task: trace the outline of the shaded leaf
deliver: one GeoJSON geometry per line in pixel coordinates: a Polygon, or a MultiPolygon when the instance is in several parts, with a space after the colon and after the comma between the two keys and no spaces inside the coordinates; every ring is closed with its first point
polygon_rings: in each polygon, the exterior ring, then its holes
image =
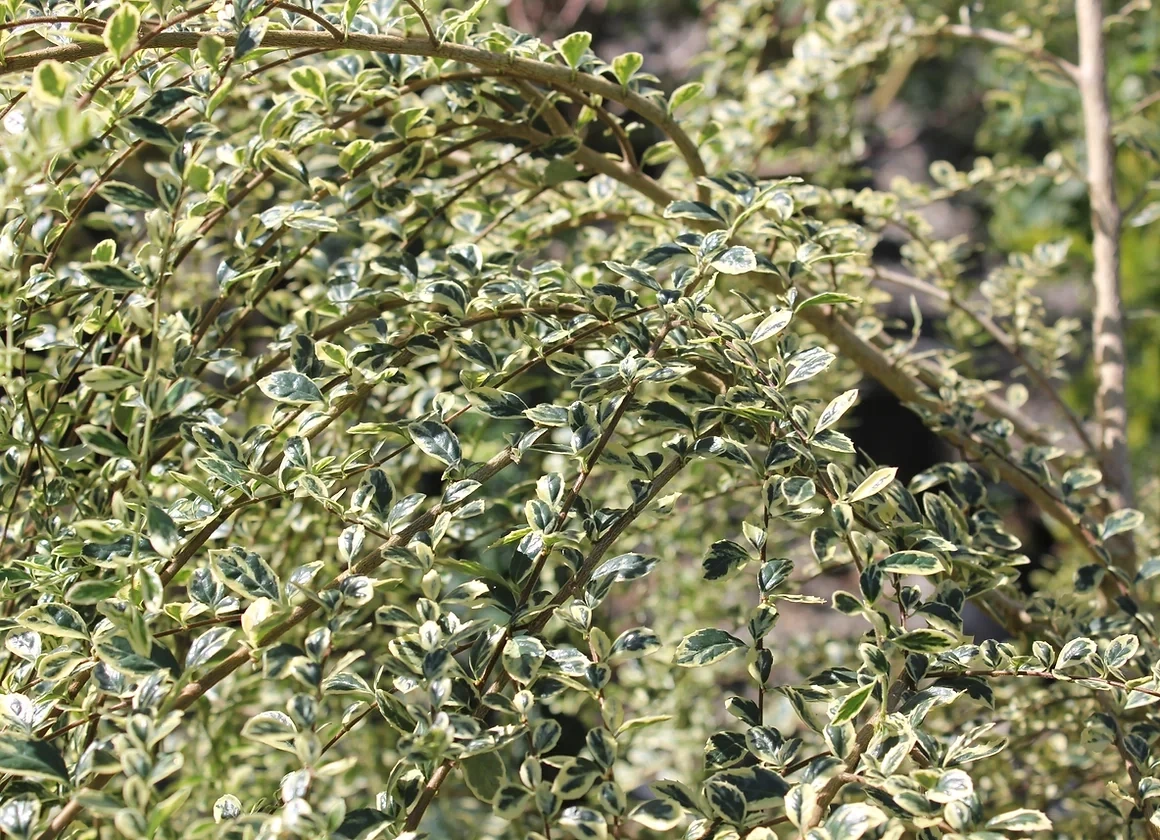
{"type": "Polygon", "coordinates": [[[683,667],[699,667],[711,664],[746,646],[743,641],[724,631],[710,628],[696,631],[682,639],[676,651],[674,663],[683,667]]]}

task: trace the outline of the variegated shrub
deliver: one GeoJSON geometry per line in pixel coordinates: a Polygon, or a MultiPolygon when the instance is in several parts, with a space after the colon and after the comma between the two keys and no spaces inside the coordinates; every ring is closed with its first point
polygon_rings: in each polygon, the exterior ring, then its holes
{"type": "Polygon", "coordinates": [[[1126,436],[1114,144],[1135,136],[1111,123],[1125,79],[1105,80],[1106,53],[1149,49],[1135,34],[1156,25],[1146,3],[1103,18],[1097,1],[1070,7],[947,17],[937,3],[801,3],[790,55],[759,63],[774,3],[718,2],[700,79],[666,92],[636,52],[601,61],[584,31],[548,44],[500,24],[503,8],[383,0],[7,1],[0,25],[0,89],[3,93],[0,398],[0,833],[15,838],[810,838],[1160,837],[1155,603],[1155,483],[1134,494],[1126,436]],[[984,50],[990,80],[1019,77],[1025,95],[1057,102],[1070,138],[1041,161],[982,159],[967,171],[938,164],[930,182],[856,189],[862,96],[925,50],[984,50]],[[1093,237],[1011,254],[980,285],[968,279],[966,249],[935,237],[923,208],[966,197],[1000,210],[1033,186],[1090,191],[1093,237]],[[895,394],[961,454],[905,483],[855,451],[847,414],[871,379],[895,394]],[[1063,384],[1086,360],[1080,322],[1049,317],[1035,290],[1090,261],[1094,297],[1092,407],[1063,384]],[[1056,523],[1062,567],[1036,595],[1014,587],[1026,558],[1002,514],[1011,489],[1056,523]],[[937,348],[891,328],[882,305],[917,294],[950,308],[937,348]],[[806,179],[766,174],[782,138],[821,160],[806,179]],[[904,231],[903,267],[881,266],[872,251],[885,231],[904,231]],[[1000,384],[971,355],[985,346],[1011,357],[1012,379],[1000,384]],[[1005,628],[1002,638],[975,638],[963,615],[985,611],[1005,628]],[[1046,393],[1054,419],[1030,420],[1023,401],[1046,393]]]}

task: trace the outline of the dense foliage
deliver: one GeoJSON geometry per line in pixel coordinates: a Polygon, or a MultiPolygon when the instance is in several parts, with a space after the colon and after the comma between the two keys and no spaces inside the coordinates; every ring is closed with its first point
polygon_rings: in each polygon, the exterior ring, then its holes
{"type": "Polygon", "coordinates": [[[1145,2],[1102,20],[1098,3],[948,17],[934,3],[797,3],[787,30],[770,2],[717,2],[699,79],[666,92],[636,52],[602,61],[584,31],[547,43],[503,25],[499,8],[378,0],[10,3],[0,24],[2,112],[0,431],[0,833],[17,838],[323,837],[586,838],[999,838],[1040,831],[1063,837],[1160,837],[1160,733],[1155,480],[1132,485],[1118,306],[1120,236],[1113,143],[1132,145],[1133,225],[1151,225],[1149,135],[1119,96],[1143,96],[1159,30],[1145,2]],[[899,91],[917,60],[935,54],[978,61],[980,83],[995,83],[992,138],[1018,138],[1027,112],[1045,113],[1053,148],[1038,160],[1002,154],[883,191],[859,185],[867,105],[899,91]],[[1029,243],[973,281],[970,249],[935,236],[925,210],[937,202],[974,201],[1002,219],[1027,206],[1028,193],[1091,196],[1089,237],[1029,243]],[[848,415],[868,380],[892,391],[962,456],[904,482],[853,446],[848,415]],[[1054,522],[1060,564],[1035,592],[1017,586],[1028,559],[1006,516],[1016,492],[1054,522]],[[1094,277],[1094,323],[1049,317],[1040,290],[1073,274],[1094,277]],[[919,342],[919,298],[947,308],[938,346],[919,342]],[[902,236],[902,265],[886,266],[873,253],[883,235],[902,236]],[[989,613],[1006,635],[977,639],[964,615],[989,613]],[[780,177],[777,166],[806,155],[811,177],[780,177]],[[883,312],[891,301],[916,317],[900,331],[883,312]],[[1067,378],[1079,371],[1094,396],[1082,407],[1067,378]],[[1053,417],[1027,416],[1033,393],[1053,417]]]}

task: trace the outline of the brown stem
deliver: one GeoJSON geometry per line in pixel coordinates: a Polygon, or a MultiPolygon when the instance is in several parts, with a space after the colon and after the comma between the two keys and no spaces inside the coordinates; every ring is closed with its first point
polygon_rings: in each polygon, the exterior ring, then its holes
{"type": "MultiPolygon", "coordinates": [[[[548,63],[456,44],[432,42],[430,38],[414,38],[385,34],[346,33],[345,39],[337,39],[328,32],[284,31],[268,31],[263,38],[262,48],[329,48],[428,56],[466,63],[484,70],[520,77],[554,86],[569,85],[620,103],[663,130],[674,142],[695,178],[707,174],[695,142],[674,120],[662,105],[616,83],[595,75],[578,73],[569,68],[548,63]]],[[[47,60],[70,62],[94,56],[104,51],[104,45],[85,42],[52,47],[9,57],[0,61],[0,75],[28,70],[47,60]]],[[[204,33],[192,32],[162,32],[150,39],[151,46],[158,48],[195,48],[204,33]]],[[[223,39],[229,46],[236,42],[236,34],[222,34],[223,39]]],[[[698,193],[703,199],[707,194],[707,188],[698,186],[698,193]]]]}
{"type": "Polygon", "coordinates": [[[1081,98],[1087,159],[1087,177],[1091,210],[1094,302],[1093,317],[1093,339],[1097,382],[1096,409],[1105,478],[1127,504],[1131,504],[1133,495],[1126,431],[1127,421],[1125,386],[1125,349],[1120,287],[1120,245],[1121,211],[1117,201],[1115,177],[1115,151],[1107,85],[1107,66],[1103,33],[1102,0],[1076,0],[1076,11],[1080,60],[1078,81],[1081,98]]]}
{"type": "Polygon", "coordinates": [[[10,21],[0,24],[0,32],[27,26],[48,25],[62,23],[68,23],[103,30],[106,24],[104,20],[97,18],[62,15],[58,16],[37,16],[10,21]]]}

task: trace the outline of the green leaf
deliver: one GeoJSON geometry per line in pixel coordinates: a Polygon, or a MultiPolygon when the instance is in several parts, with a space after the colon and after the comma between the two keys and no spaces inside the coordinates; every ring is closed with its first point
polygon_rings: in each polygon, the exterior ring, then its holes
{"type": "Polygon", "coordinates": [[[589,730],[586,737],[586,745],[594,760],[601,769],[607,770],[613,766],[616,760],[618,747],[616,740],[608,730],[601,728],[589,730]]]}
{"type": "Polygon", "coordinates": [[[923,628],[904,633],[894,638],[893,643],[904,650],[915,653],[936,653],[949,650],[957,645],[955,637],[945,632],[938,630],[923,628]]]}
{"type": "Polygon", "coordinates": [[[22,629],[36,631],[42,634],[65,639],[88,640],[89,632],[80,614],[70,607],[59,603],[44,603],[29,608],[18,615],[18,622],[22,629]]]}
{"type": "Polygon", "coordinates": [[[577,806],[572,806],[565,809],[560,815],[558,823],[570,837],[580,840],[605,840],[608,836],[607,823],[604,817],[598,812],[590,808],[577,806]]]}
{"type": "Polygon", "coordinates": [[[128,53],[135,41],[140,24],[140,16],[136,7],[128,2],[120,2],[108,21],[103,32],[103,40],[107,48],[118,60],[122,60],[128,53]]]}
{"type": "Polygon", "coordinates": [[[601,775],[595,763],[587,759],[579,758],[567,760],[561,767],[560,771],[552,786],[552,791],[565,800],[579,799],[584,796],[601,775]]]}
{"type": "Polygon", "coordinates": [[[234,60],[240,60],[258,47],[263,39],[266,31],[266,20],[259,20],[251,23],[243,28],[238,34],[234,49],[234,60]]]}
{"type": "Polygon", "coordinates": [[[97,654],[106,663],[121,672],[149,677],[156,675],[160,671],[165,670],[177,677],[179,667],[171,652],[165,647],[155,641],[139,640],[135,649],[133,640],[122,636],[105,636],[103,641],[96,645],[97,654]],[[138,650],[143,649],[147,651],[147,656],[138,650]]]}
{"type": "Polygon", "coordinates": [[[246,721],[241,730],[242,737],[256,741],[272,748],[287,752],[294,752],[293,742],[298,732],[297,728],[290,717],[284,713],[276,711],[266,711],[253,716],[246,721]]]}
{"type": "Polygon", "coordinates": [[[498,818],[511,821],[518,818],[526,808],[531,796],[529,791],[515,784],[507,784],[502,786],[492,801],[492,805],[495,813],[498,818]]]}
{"type": "Polygon", "coordinates": [[[745,274],[756,269],[757,265],[755,254],[751,249],[743,246],[735,246],[728,249],[714,259],[711,264],[714,269],[724,274],[733,275],[745,274]]]}
{"type": "Polygon", "coordinates": [[[144,142],[166,148],[174,148],[177,144],[177,140],[170,130],[160,123],[144,117],[135,116],[128,118],[127,122],[134,133],[144,142]]]}
{"type": "Polygon", "coordinates": [[[449,466],[455,466],[459,464],[462,458],[459,440],[451,429],[443,423],[433,420],[426,420],[413,423],[408,427],[408,431],[416,446],[428,455],[449,466]]]}
{"type": "Polygon", "coordinates": [[[191,645],[185,660],[185,669],[189,670],[197,668],[208,662],[226,646],[234,632],[232,627],[214,627],[197,637],[191,645]]]}
{"type": "Polygon", "coordinates": [[[713,811],[720,817],[731,824],[738,825],[744,821],[747,808],[746,801],[740,790],[735,786],[727,782],[711,778],[705,785],[705,795],[713,811]]]}
{"type": "Polygon", "coordinates": [[[1144,207],[1128,219],[1125,223],[1127,227],[1142,227],[1150,224],[1160,218],[1160,202],[1153,201],[1144,207]]]}
{"type": "Polygon", "coordinates": [[[358,840],[375,836],[376,834],[381,835],[382,831],[375,830],[385,827],[390,822],[390,818],[385,812],[371,808],[361,808],[346,812],[342,822],[334,832],[332,836],[336,840],[358,840]]]}
{"type": "Polygon", "coordinates": [[[793,317],[792,310],[786,309],[782,310],[775,310],[758,324],[749,338],[751,344],[756,344],[780,333],[791,321],[793,317]]]}
{"type": "Polygon", "coordinates": [[[819,347],[815,347],[798,354],[788,362],[791,370],[784,383],[786,386],[810,379],[828,368],[835,358],[833,354],[819,347]]]}
{"type": "Polygon", "coordinates": [[[682,667],[700,667],[712,664],[747,646],[743,641],[722,630],[707,628],[695,632],[686,636],[679,644],[675,654],[674,663],[682,667]]]}
{"type": "Polygon", "coordinates": [[[89,424],[76,428],[76,434],[87,447],[97,453],[107,457],[124,458],[132,458],[133,454],[122,440],[116,437],[105,429],[89,424]]]}
{"type": "Polygon", "coordinates": [[[1067,471],[1062,477],[1061,484],[1065,494],[1070,494],[1085,488],[1097,485],[1102,479],[1102,473],[1098,469],[1091,467],[1077,467],[1067,471]]]}
{"type": "Polygon", "coordinates": [[[280,371],[262,378],[258,383],[259,389],[270,398],[279,402],[294,404],[307,404],[323,401],[323,396],[321,392],[311,379],[299,373],[291,371],[280,371]]]}
{"type": "Polygon", "coordinates": [[[1100,529],[1100,537],[1105,540],[1116,535],[1138,529],[1144,522],[1144,516],[1140,511],[1129,508],[1125,508],[1110,514],[1104,521],[1100,529]]]}
{"type": "Polygon", "coordinates": [[[122,368],[110,366],[99,366],[88,370],[80,376],[80,381],[87,387],[94,391],[102,393],[120,392],[129,386],[138,384],[142,379],[141,375],[122,368]]]}
{"type": "Polygon", "coordinates": [[[390,692],[380,689],[376,691],[376,704],[385,721],[393,728],[404,735],[413,732],[416,722],[404,704],[390,692]]]}
{"type": "Polygon", "coordinates": [[[98,189],[98,194],[110,202],[130,210],[150,210],[157,206],[156,201],[142,190],[129,184],[117,181],[108,181],[98,189]]]}
{"type": "Polygon", "coordinates": [[[1111,668],[1121,668],[1134,657],[1139,649],[1139,638],[1133,634],[1126,634],[1117,637],[1110,642],[1104,654],[1104,663],[1111,668]]]}
{"type": "Polygon", "coordinates": [[[125,584],[125,580],[111,579],[109,580],[88,580],[78,581],[68,589],[66,597],[70,603],[81,605],[96,604],[115,596],[125,584]]]}
{"type": "Polygon", "coordinates": [[[761,711],[756,702],[750,699],[737,696],[731,696],[726,699],[725,706],[727,711],[734,717],[752,727],[760,726],[761,711]]]}
{"type": "Polygon", "coordinates": [[[310,65],[302,65],[292,70],[289,75],[288,80],[291,87],[298,92],[324,103],[327,101],[325,76],[317,67],[310,65]]]}
{"type": "Polygon", "coordinates": [[[559,741],[563,731],[561,724],[555,720],[549,718],[537,721],[532,725],[531,745],[534,752],[541,754],[551,751],[559,741]]]}
{"type": "Polygon", "coordinates": [[[724,731],[714,733],[710,736],[704,748],[704,761],[706,769],[712,770],[725,768],[737,765],[747,757],[747,749],[745,736],[737,732],[724,731]]]}
{"type": "Polygon", "coordinates": [[[339,153],[338,160],[340,167],[346,172],[350,172],[374,151],[376,147],[373,141],[363,138],[357,138],[346,144],[339,153]]]}
{"type": "Polygon", "coordinates": [[[614,261],[604,261],[604,266],[618,274],[630,280],[648,288],[658,291],[662,290],[662,286],[654,279],[652,275],[637,267],[627,265],[614,261]]]}
{"type": "Polygon", "coordinates": [[[795,476],[785,480],[781,486],[781,493],[788,505],[799,506],[812,499],[817,493],[815,485],[811,479],[801,476],[795,476]]]}
{"type": "Polygon", "coordinates": [[[798,310],[812,306],[825,305],[833,305],[845,303],[861,303],[861,299],[847,294],[835,292],[825,292],[810,297],[800,302],[797,306],[798,310]]]}
{"type": "Polygon", "coordinates": [[[592,38],[590,33],[583,31],[578,31],[570,34],[562,40],[557,40],[554,45],[570,68],[577,69],[580,65],[581,60],[590,45],[592,38]]]}
{"type": "Polygon", "coordinates": [[[207,65],[212,66],[216,66],[222,59],[225,47],[224,41],[220,36],[214,35],[204,35],[199,39],[198,46],[198,54],[207,65]]]}
{"type": "Polygon", "coordinates": [[[1137,574],[1137,580],[1143,581],[1152,579],[1160,575],[1160,556],[1152,557],[1142,563],[1137,574]]]}
{"type": "Polygon", "coordinates": [[[622,86],[626,86],[643,64],[643,57],[640,53],[634,52],[629,52],[616,57],[612,62],[612,69],[615,76],[622,86]]]}
{"type": "Polygon", "coordinates": [[[1016,809],[996,816],[987,823],[987,828],[1003,831],[1031,832],[1040,831],[1048,831],[1052,829],[1052,824],[1045,814],[1037,810],[1027,809],[1016,809]]]}
{"type": "Polygon", "coordinates": [[[659,650],[662,646],[661,639],[648,627],[637,627],[622,632],[612,644],[608,660],[611,663],[643,658],[659,650]]]}
{"type": "Polygon", "coordinates": [[[664,217],[671,219],[689,219],[701,221],[710,221],[724,224],[725,220],[710,206],[698,201],[677,200],[669,204],[664,211],[664,217]]]}
{"type": "Polygon", "coordinates": [[[488,752],[469,757],[460,764],[466,785],[477,799],[490,804],[507,781],[507,772],[503,760],[494,752],[488,752]]]}
{"type": "Polygon", "coordinates": [[[974,794],[974,782],[966,772],[956,769],[946,771],[940,776],[936,785],[928,791],[928,796],[932,801],[943,803],[954,801],[961,801],[969,799],[974,794]]]}
{"type": "Polygon", "coordinates": [[[92,282],[102,287],[117,290],[135,290],[143,287],[143,282],[138,278],[123,268],[110,264],[89,263],[82,266],[82,271],[92,282]]]}
{"type": "Polygon", "coordinates": [[[750,559],[749,553],[740,545],[730,540],[720,540],[713,543],[702,563],[703,575],[706,580],[721,580],[740,570],[750,559]]]}
{"type": "Polygon", "coordinates": [[[538,671],[546,656],[546,650],[542,642],[537,638],[525,635],[509,639],[502,652],[502,661],[505,669],[512,679],[522,684],[530,683],[538,671]]]}
{"type": "Polygon", "coordinates": [[[543,186],[554,187],[568,181],[577,180],[582,172],[571,160],[556,159],[550,161],[544,172],[543,186]]]}
{"type": "MultiPolygon", "coordinates": [[[[850,389],[832,400],[821,413],[815,425],[814,431],[815,435],[835,424],[853,405],[856,401],[858,396],[858,389],[850,389]]],[[[852,502],[858,499],[851,499],[852,502]]]]}
{"type": "Polygon", "coordinates": [[[309,188],[309,174],[304,164],[296,156],[283,149],[270,147],[265,150],[263,157],[266,164],[272,169],[290,180],[309,188]]]}
{"type": "Polygon", "coordinates": [[[401,109],[391,118],[390,124],[393,131],[401,137],[405,138],[411,135],[414,130],[428,119],[430,112],[428,108],[424,106],[401,109]]]}
{"type": "Polygon", "coordinates": [[[945,567],[940,559],[934,555],[927,552],[911,550],[906,550],[891,554],[881,562],[880,568],[884,572],[903,575],[930,575],[945,571],[945,567]]]}
{"type": "Polygon", "coordinates": [[[650,573],[660,559],[635,553],[627,553],[604,562],[592,573],[591,580],[599,580],[611,576],[615,582],[631,581],[645,576],[650,573]]]}
{"type": "Polygon", "coordinates": [[[831,722],[832,725],[837,726],[854,719],[866,704],[872,695],[876,683],[870,683],[859,688],[844,698],[838,707],[831,722]]]}
{"type": "Polygon", "coordinates": [[[266,598],[276,602],[280,600],[282,595],[278,577],[266,561],[258,554],[235,547],[228,550],[211,552],[211,566],[217,578],[225,585],[241,596],[251,599],[266,598]]]}
{"type": "Polygon", "coordinates": [[[676,804],[665,799],[655,798],[641,803],[629,813],[628,819],[636,822],[653,831],[660,832],[666,832],[676,827],[681,821],[683,814],[682,810],[676,804]]]}
{"type": "Polygon", "coordinates": [[[149,529],[149,541],[153,548],[163,557],[172,557],[180,536],[177,526],[171,517],[166,511],[155,505],[149,505],[147,515],[147,521],[149,529]]]}
{"type": "Polygon", "coordinates": [[[67,66],[58,61],[50,59],[39,63],[34,70],[31,92],[31,96],[35,101],[49,105],[57,105],[61,103],[73,79],[73,75],[67,66]]]}
{"type": "Polygon", "coordinates": [[[360,699],[364,697],[374,697],[374,692],[369,685],[361,676],[347,672],[339,672],[329,675],[322,683],[322,691],[327,694],[350,694],[359,695],[360,699]]]}
{"type": "Polygon", "coordinates": [[[150,97],[148,105],[142,113],[148,118],[155,119],[170,114],[177,105],[192,97],[198,96],[196,92],[190,88],[174,87],[166,87],[157,91],[150,97]]]}
{"type": "Polygon", "coordinates": [[[495,419],[508,420],[522,418],[528,409],[526,405],[520,397],[514,393],[493,388],[479,388],[467,394],[469,401],[484,414],[495,419]]]}
{"type": "Polygon", "coordinates": [[[1062,647],[1054,668],[1059,670],[1086,662],[1095,654],[1097,649],[1094,641],[1089,638],[1081,637],[1069,641],[1062,647]]]}
{"type": "Polygon", "coordinates": [[[673,91],[669,98],[668,105],[668,111],[671,116],[683,105],[693,101],[701,94],[704,88],[703,84],[699,82],[690,82],[680,86],[673,91]]]}
{"type": "Polygon", "coordinates": [[[824,826],[831,840],[858,840],[868,832],[880,826],[887,821],[887,816],[881,809],[866,803],[851,803],[841,805],[834,810],[826,820],[824,826]]]}
{"type": "Polygon", "coordinates": [[[27,779],[68,782],[69,771],[58,749],[52,743],[38,739],[22,737],[12,733],[0,733],[0,772],[27,779]]]}
{"type": "Polygon", "coordinates": [[[897,473],[897,468],[889,467],[878,469],[861,482],[846,500],[851,503],[863,500],[879,493],[893,482],[897,473]]]}

